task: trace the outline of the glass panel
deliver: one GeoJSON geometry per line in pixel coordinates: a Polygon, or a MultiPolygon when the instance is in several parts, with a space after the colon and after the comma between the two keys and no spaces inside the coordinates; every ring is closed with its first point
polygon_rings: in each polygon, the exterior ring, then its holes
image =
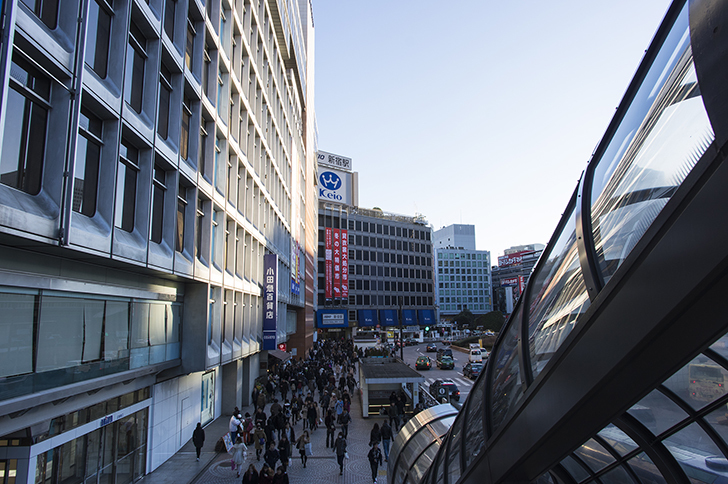
{"type": "Polygon", "coordinates": [[[635,97],[626,115],[595,171],[592,199],[592,211],[593,237],[600,267],[606,283],[626,258],[714,138],[711,126],[703,105],[694,69],[689,37],[686,5],[635,97]]]}
{"type": "Polygon", "coordinates": [[[706,463],[708,458],[717,456],[724,457],[712,439],[701,429],[697,423],[694,423],[664,440],[663,443],[672,454],[693,483],[705,482],[711,484],[715,481],[716,477],[724,473],[712,470],[706,463]]]}
{"type": "Polygon", "coordinates": [[[104,301],[96,300],[83,300],[84,319],[83,362],[92,361],[101,359],[102,333],[104,317],[104,309],[105,305],[104,301]]]}
{"type": "Polygon", "coordinates": [[[456,483],[461,474],[461,465],[460,461],[462,440],[462,429],[465,418],[464,414],[460,414],[453,425],[449,439],[448,455],[447,459],[448,463],[448,482],[452,484],[456,483]]]}
{"type": "Polygon", "coordinates": [[[552,478],[550,473],[546,472],[534,481],[533,480],[533,484],[554,484],[554,480],[552,478]]]}
{"type": "Polygon", "coordinates": [[[728,359],[728,334],[722,337],[712,345],[709,348],[715,351],[719,354],[724,358],[728,359]]]}
{"type": "Polygon", "coordinates": [[[601,445],[593,439],[590,440],[574,451],[574,452],[592,471],[596,472],[610,464],[616,459],[601,445]]]}
{"type": "Polygon", "coordinates": [[[561,234],[550,252],[546,261],[532,277],[533,283],[529,305],[529,345],[532,371],[535,379],[573,328],[579,315],[588,308],[590,302],[583,278],[576,244],[575,221],[573,213],[569,216],[561,234]]]}
{"type": "Polygon", "coordinates": [[[0,294],[0,311],[3,316],[0,320],[0,378],[8,376],[32,372],[33,348],[33,335],[35,300],[35,295],[11,294],[0,294]]]}
{"type": "Polygon", "coordinates": [[[411,482],[419,483],[431,465],[440,446],[434,443],[427,448],[427,449],[417,460],[410,470],[411,482]]]}
{"type": "Polygon", "coordinates": [[[150,313],[149,303],[134,302],[133,305],[133,311],[131,333],[131,348],[143,348],[149,346],[149,311],[150,313]]]}
{"type": "Polygon", "coordinates": [[[519,364],[518,337],[519,333],[518,329],[521,319],[521,304],[509,320],[506,333],[495,351],[496,357],[494,361],[493,381],[491,386],[492,390],[492,423],[494,432],[500,426],[511,407],[519,400],[523,393],[523,387],[521,379],[519,364]]]}
{"type": "Polygon", "coordinates": [[[404,462],[406,465],[410,465],[417,459],[424,449],[432,443],[435,438],[428,427],[426,426],[419,429],[421,430],[406,440],[406,443],[400,454],[400,463],[404,462]]]}
{"type": "Polygon", "coordinates": [[[687,365],[670,377],[664,384],[668,388],[684,400],[694,409],[699,409],[718,398],[722,397],[726,392],[725,384],[727,371],[708,357],[700,354],[687,365]]]}
{"type": "Polygon", "coordinates": [[[485,384],[486,378],[482,377],[477,380],[475,385],[470,393],[468,400],[469,404],[467,411],[468,423],[466,427],[464,455],[466,468],[483,449],[485,441],[484,423],[483,416],[484,416],[485,384]]]}
{"type": "Polygon", "coordinates": [[[83,300],[78,299],[46,296],[41,299],[40,325],[38,329],[38,343],[36,371],[40,372],[80,365],[82,356],[83,342],[83,300]]]}
{"type": "Polygon", "coordinates": [[[724,405],[722,405],[705,417],[705,420],[711,425],[715,432],[720,435],[724,442],[728,442],[728,408],[724,405]]]}
{"type": "Polygon", "coordinates": [[[166,334],[166,306],[163,304],[150,304],[149,335],[150,345],[161,345],[165,344],[166,334]]]}
{"type": "Polygon", "coordinates": [[[112,360],[128,357],[129,343],[129,303],[106,301],[106,308],[105,332],[104,351],[104,360],[112,360]]]}
{"type": "Polygon", "coordinates": [[[628,463],[633,471],[637,476],[640,481],[644,484],[665,484],[666,481],[659,470],[646,454],[643,452],[631,459],[628,463]]]}
{"type": "Polygon", "coordinates": [[[602,484],[633,484],[635,482],[629,474],[623,467],[619,466],[609,471],[600,477],[602,484]]]}
{"type": "Polygon", "coordinates": [[[687,417],[687,414],[668,398],[657,390],[653,390],[652,392],[631,408],[628,412],[650,430],[654,435],[658,435],[682,420],[687,417]]]}
{"type": "Polygon", "coordinates": [[[613,424],[608,425],[597,434],[608,443],[619,455],[623,456],[637,448],[637,444],[624,432],[613,424]]]}
{"type": "Polygon", "coordinates": [[[443,445],[438,452],[436,474],[434,480],[434,484],[443,484],[445,481],[445,455],[447,450],[447,446],[443,445]]]}
{"type": "Polygon", "coordinates": [[[590,475],[581,464],[576,461],[572,456],[568,456],[562,460],[561,464],[563,467],[571,476],[575,481],[575,482],[579,482],[589,477],[590,475]]]}

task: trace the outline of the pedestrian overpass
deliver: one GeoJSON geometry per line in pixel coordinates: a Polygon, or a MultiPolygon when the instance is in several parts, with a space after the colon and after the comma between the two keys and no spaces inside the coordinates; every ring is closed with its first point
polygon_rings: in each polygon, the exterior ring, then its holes
{"type": "Polygon", "coordinates": [[[460,411],[435,407],[409,423],[396,439],[388,474],[391,484],[530,483],[584,484],[589,483],[728,483],[728,183],[728,3],[717,0],[675,1],[670,7],[601,142],[597,146],[523,294],[501,332],[486,367],[460,411]]]}

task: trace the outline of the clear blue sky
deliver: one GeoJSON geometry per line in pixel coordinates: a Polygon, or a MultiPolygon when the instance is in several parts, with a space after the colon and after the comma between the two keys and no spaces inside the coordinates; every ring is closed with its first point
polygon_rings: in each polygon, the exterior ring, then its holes
{"type": "Polygon", "coordinates": [[[359,206],[407,215],[423,214],[435,229],[455,223],[475,224],[478,249],[491,251],[493,260],[513,245],[548,242],[590,156],[602,136],[669,5],[668,0],[512,1],[475,0],[445,2],[426,0],[313,0],[315,31],[315,103],[320,149],[352,158],[354,170],[359,172],[359,206]]]}

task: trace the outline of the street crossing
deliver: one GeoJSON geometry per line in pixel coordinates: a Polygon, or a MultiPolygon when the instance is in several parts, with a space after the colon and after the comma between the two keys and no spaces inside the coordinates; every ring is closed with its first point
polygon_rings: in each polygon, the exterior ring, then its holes
{"type": "MultiPolygon", "coordinates": [[[[450,379],[457,384],[462,393],[464,388],[467,392],[472,385],[473,385],[473,381],[464,377],[460,378],[461,377],[445,377],[450,379]]],[[[425,387],[427,388],[438,378],[432,377],[428,377],[430,378],[425,378],[425,387]]]]}

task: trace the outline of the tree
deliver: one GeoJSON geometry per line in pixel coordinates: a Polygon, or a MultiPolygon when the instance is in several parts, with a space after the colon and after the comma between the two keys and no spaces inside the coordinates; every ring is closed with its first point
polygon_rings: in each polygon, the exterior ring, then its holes
{"type": "Polygon", "coordinates": [[[466,308],[453,318],[453,321],[458,324],[461,328],[466,327],[472,327],[475,320],[475,316],[473,314],[470,310],[466,308]]]}
{"type": "Polygon", "coordinates": [[[505,321],[503,314],[499,311],[493,311],[482,315],[478,316],[475,321],[475,326],[482,326],[486,330],[491,330],[498,333],[501,329],[505,321]]]}

